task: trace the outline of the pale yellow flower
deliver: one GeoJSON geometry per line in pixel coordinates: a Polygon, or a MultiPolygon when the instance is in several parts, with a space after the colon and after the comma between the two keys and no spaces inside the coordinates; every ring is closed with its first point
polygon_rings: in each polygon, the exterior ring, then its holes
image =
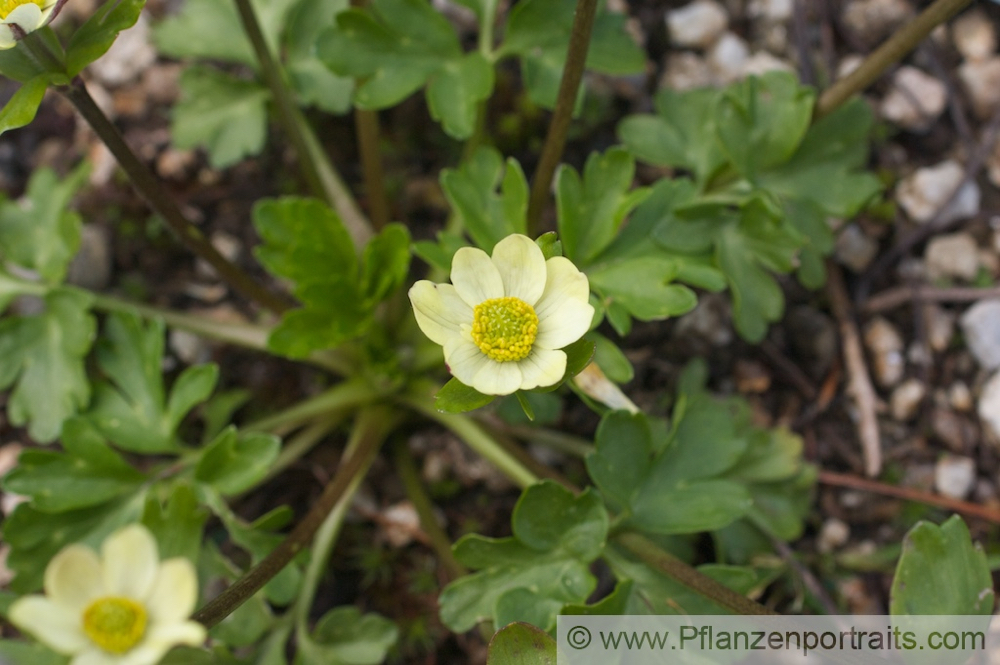
{"type": "Polygon", "coordinates": [[[19,28],[21,33],[26,34],[32,32],[45,25],[50,19],[58,4],[56,0],[0,0],[0,49],[8,49],[14,47],[17,39],[21,36],[15,28],[19,28]]]}
{"type": "Polygon", "coordinates": [[[589,302],[589,284],[586,276],[564,257],[553,257],[546,261],[539,247],[527,236],[516,234],[503,239],[495,246],[492,257],[477,248],[460,248],[452,260],[451,284],[437,284],[424,280],[416,282],[408,292],[417,322],[424,334],[444,348],[444,357],[450,371],[458,380],[484,394],[501,395],[556,384],[565,374],[567,358],[562,349],[581,338],[589,329],[595,311],[589,302]]]}
{"type": "Polygon", "coordinates": [[[134,524],[117,531],[104,541],[100,557],[94,550],[79,544],[68,545],[51,560],[44,574],[45,596],[33,595],[20,598],[10,606],[10,621],[58,653],[73,656],[70,665],[155,665],[171,647],[181,644],[195,646],[204,642],[207,632],[201,624],[188,620],[197,600],[197,577],[192,563],[183,557],[160,561],[155,540],[145,526],[134,524]]]}

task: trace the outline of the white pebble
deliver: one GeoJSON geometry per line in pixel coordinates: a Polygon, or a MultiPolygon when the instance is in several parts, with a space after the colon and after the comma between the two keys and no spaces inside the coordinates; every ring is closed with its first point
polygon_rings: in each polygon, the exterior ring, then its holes
{"type": "Polygon", "coordinates": [[[1000,368],[1000,299],[989,299],[980,301],[968,309],[962,316],[960,322],[967,346],[972,354],[980,365],[987,370],[992,370],[1000,368]]]}
{"type": "Polygon", "coordinates": [[[927,246],[925,253],[925,259],[929,277],[935,280],[945,278],[955,278],[971,281],[975,278],[979,271],[978,250],[976,241],[969,233],[961,232],[952,234],[939,235],[931,239],[927,246]]]}
{"type": "Polygon", "coordinates": [[[848,524],[836,518],[830,518],[825,520],[820,530],[817,540],[817,548],[819,552],[824,553],[830,552],[843,546],[848,542],[850,535],[850,528],[848,524]]]}
{"type": "Polygon", "coordinates": [[[1000,372],[995,372],[983,387],[979,399],[977,411],[980,418],[991,432],[996,442],[1000,443],[1000,372]]]}
{"type": "Polygon", "coordinates": [[[968,60],[984,60],[996,51],[997,43],[997,36],[992,21],[980,11],[974,10],[964,14],[955,20],[952,26],[952,35],[956,49],[968,60]]]}
{"type": "Polygon", "coordinates": [[[883,387],[893,386],[901,380],[905,367],[905,363],[903,355],[904,343],[900,334],[890,322],[882,317],[876,317],[866,327],[864,333],[865,344],[872,356],[875,379],[883,387]]]}
{"type": "Polygon", "coordinates": [[[722,83],[731,83],[740,79],[750,55],[749,49],[745,41],[738,36],[731,32],[725,32],[707,53],[707,62],[712,69],[718,81],[722,83]]]}
{"type": "Polygon", "coordinates": [[[942,212],[942,208],[962,182],[964,173],[962,166],[954,160],[947,160],[936,165],[920,169],[903,180],[897,187],[896,198],[912,220],[923,223],[929,221],[940,213],[941,224],[978,213],[980,200],[980,191],[975,182],[971,180],[963,185],[957,197],[942,212]]]}
{"type": "Polygon", "coordinates": [[[963,499],[974,486],[976,470],[974,461],[967,457],[950,455],[946,454],[939,459],[935,467],[935,487],[940,494],[955,499],[963,499]]]}
{"type": "Polygon", "coordinates": [[[988,119],[1000,104],[1000,57],[993,56],[983,60],[967,61],[957,68],[957,74],[968,94],[975,114],[981,119],[988,119]]]}
{"type": "Polygon", "coordinates": [[[892,392],[890,400],[890,408],[893,418],[898,421],[903,422],[910,420],[916,415],[918,408],[926,394],[926,388],[921,381],[911,378],[901,384],[892,392]]]}
{"type": "Polygon", "coordinates": [[[685,47],[708,48],[721,36],[728,26],[728,16],[726,11],[719,3],[712,0],[696,0],[678,9],[667,12],[666,17],[667,28],[673,45],[685,47]]]}
{"type": "Polygon", "coordinates": [[[906,129],[920,131],[928,129],[944,110],[947,102],[947,88],[940,80],[912,66],[901,66],[893,77],[892,86],[884,98],[880,107],[882,117],[906,129]]]}

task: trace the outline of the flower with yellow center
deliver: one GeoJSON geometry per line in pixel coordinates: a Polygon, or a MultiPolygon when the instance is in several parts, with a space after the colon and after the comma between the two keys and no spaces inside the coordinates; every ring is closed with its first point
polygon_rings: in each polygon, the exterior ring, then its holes
{"type": "Polygon", "coordinates": [[[458,380],[484,394],[501,395],[556,384],[565,374],[567,356],[561,349],[578,340],[588,331],[594,315],[594,309],[589,303],[589,284],[586,276],[564,257],[553,257],[546,261],[540,248],[527,236],[516,234],[503,239],[495,247],[491,257],[479,249],[467,247],[457,250],[452,263],[451,284],[436,284],[426,280],[418,281],[408,292],[419,328],[433,341],[443,346],[445,359],[450,371],[458,380]]]}
{"type": "Polygon", "coordinates": [[[0,0],[0,49],[8,49],[14,47],[20,37],[45,25],[53,17],[53,13],[59,3],[55,0],[0,0]]]}
{"type": "Polygon", "coordinates": [[[192,563],[183,557],[160,561],[155,540],[145,526],[134,524],[117,531],[104,541],[100,556],[90,548],[77,544],[66,547],[51,560],[44,574],[45,596],[33,595],[20,598],[10,606],[10,621],[58,653],[74,656],[69,665],[155,665],[174,644],[199,645],[205,640],[206,630],[201,624],[188,620],[197,600],[197,577],[192,563]]]}

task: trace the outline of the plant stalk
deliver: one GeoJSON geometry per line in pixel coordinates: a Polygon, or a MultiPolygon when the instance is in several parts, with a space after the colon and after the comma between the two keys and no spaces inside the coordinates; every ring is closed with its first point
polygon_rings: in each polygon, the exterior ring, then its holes
{"type": "Polygon", "coordinates": [[[338,411],[356,409],[372,402],[378,398],[378,393],[362,380],[355,378],[345,381],[315,396],[298,403],[290,408],[255,421],[243,427],[244,430],[269,431],[279,427],[291,429],[317,417],[324,417],[338,411]]]}
{"type": "Polygon", "coordinates": [[[557,167],[564,151],[566,140],[586,62],[596,12],[597,0],[578,0],[565,64],[555,107],[546,139],[532,183],[527,216],[528,235],[532,237],[536,235],[541,216],[552,182],[557,167]]]}
{"type": "Polygon", "coordinates": [[[969,4],[972,0],[937,0],[914,19],[893,35],[873,52],[849,75],[839,80],[822,93],[815,107],[814,120],[829,114],[849,99],[866,88],[874,82],[890,67],[902,59],[930,34],[933,29],[948,20],[969,4]]]}
{"type": "Polygon", "coordinates": [[[355,123],[359,145],[360,156],[364,175],[365,188],[371,220],[375,230],[382,230],[391,220],[391,216],[387,193],[385,188],[384,175],[379,144],[380,140],[379,118],[375,111],[363,109],[355,109],[355,123]]]}
{"type": "Polygon", "coordinates": [[[186,218],[174,200],[165,192],[160,183],[146,165],[141,162],[125,141],[122,135],[90,96],[82,79],[76,76],[69,85],[56,87],[58,91],[69,100],[107,146],[139,192],[154,210],[159,213],[185,246],[209,263],[222,279],[242,295],[277,313],[290,309],[291,303],[284,297],[270,291],[225,257],[211,244],[197,227],[186,218]]]}
{"type": "Polygon", "coordinates": [[[375,406],[361,410],[354,429],[359,440],[355,453],[342,460],[333,479],[329,482],[313,506],[282,543],[218,596],[194,613],[192,619],[210,628],[219,623],[258,591],[308,545],[329,514],[349,491],[356,478],[368,467],[386,437],[398,420],[389,409],[383,406],[375,406]]]}

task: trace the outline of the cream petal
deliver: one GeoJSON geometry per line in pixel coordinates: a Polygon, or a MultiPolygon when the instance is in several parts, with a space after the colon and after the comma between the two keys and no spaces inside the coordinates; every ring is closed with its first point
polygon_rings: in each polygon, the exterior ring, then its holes
{"type": "Polygon", "coordinates": [[[81,612],[94,600],[104,594],[101,563],[97,553],[88,547],[78,544],[73,544],[60,551],[50,562],[45,571],[44,578],[44,588],[47,595],[53,602],[60,605],[73,612],[81,612]]]}
{"type": "Polygon", "coordinates": [[[546,317],[539,317],[538,332],[534,345],[544,349],[561,349],[581,338],[590,328],[594,314],[594,308],[588,302],[576,300],[566,300],[555,307],[548,308],[546,317]]]}
{"type": "Polygon", "coordinates": [[[461,382],[467,385],[471,386],[477,373],[488,363],[493,362],[471,341],[462,337],[456,337],[449,340],[444,347],[445,361],[451,374],[461,382]]]}
{"type": "Polygon", "coordinates": [[[42,25],[44,19],[42,9],[37,5],[33,3],[28,3],[19,6],[12,10],[3,21],[5,24],[16,24],[26,32],[32,32],[42,25]]]}
{"type": "Polygon", "coordinates": [[[563,257],[552,257],[546,263],[547,274],[544,291],[538,302],[534,307],[539,319],[545,318],[551,310],[567,300],[576,300],[584,302],[589,301],[589,282],[585,274],[578,270],[572,262],[563,257]]]}
{"type": "Polygon", "coordinates": [[[120,529],[105,540],[102,547],[103,573],[106,592],[110,595],[121,596],[144,602],[155,580],[159,563],[157,545],[151,533],[141,524],[133,524],[120,529]]]}
{"type": "Polygon", "coordinates": [[[4,50],[12,48],[18,43],[14,36],[13,32],[9,26],[3,23],[0,23],[0,50],[4,50]]]}
{"type": "Polygon", "coordinates": [[[551,386],[560,380],[566,372],[567,356],[563,351],[546,349],[535,347],[528,356],[517,363],[522,373],[521,390],[530,390],[535,388],[551,386]]]}
{"type": "Polygon", "coordinates": [[[498,271],[503,283],[504,295],[518,298],[533,307],[544,291],[547,273],[544,256],[537,244],[525,235],[515,234],[502,239],[495,247],[491,258],[498,271]]]}
{"type": "Polygon", "coordinates": [[[82,630],[82,615],[57,604],[42,596],[30,595],[16,600],[9,609],[8,614],[10,621],[23,631],[31,634],[41,642],[60,654],[73,654],[87,648],[90,642],[82,630]]]}
{"type": "Polygon", "coordinates": [[[517,362],[502,362],[488,361],[476,374],[470,385],[481,393],[489,395],[507,395],[513,393],[520,387],[522,380],[522,374],[517,362]]]}
{"type": "Polygon", "coordinates": [[[201,645],[207,638],[206,628],[201,624],[194,621],[182,621],[163,624],[159,624],[152,626],[140,647],[146,646],[146,642],[166,644],[170,646],[176,645],[197,646],[201,645]]]}
{"type": "Polygon", "coordinates": [[[70,665],[121,665],[122,661],[122,657],[111,654],[101,649],[94,647],[76,655],[70,663],[70,665]]]}
{"type": "Polygon", "coordinates": [[[477,248],[463,247],[456,252],[452,261],[451,281],[460,296],[470,307],[474,307],[486,300],[503,297],[504,293],[504,285],[496,266],[485,252],[477,248]]]}
{"type": "Polygon", "coordinates": [[[155,665],[161,661],[166,652],[172,648],[173,644],[160,642],[144,643],[122,655],[119,660],[115,661],[115,665],[155,665]]]}
{"type": "Polygon", "coordinates": [[[473,319],[473,310],[459,295],[454,286],[447,284],[437,284],[423,279],[415,283],[409,291],[409,296],[418,325],[427,337],[443,347],[449,339],[459,333],[462,324],[470,325],[473,319]]]}
{"type": "Polygon", "coordinates": [[[175,558],[164,561],[160,564],[156,579],[149,594],[146,606],[152,620],[157,623],[173,623],[185,620],[194,610],[197,599],[197,582],[196,571],[189,560],[182,558],[175,558]]]}

